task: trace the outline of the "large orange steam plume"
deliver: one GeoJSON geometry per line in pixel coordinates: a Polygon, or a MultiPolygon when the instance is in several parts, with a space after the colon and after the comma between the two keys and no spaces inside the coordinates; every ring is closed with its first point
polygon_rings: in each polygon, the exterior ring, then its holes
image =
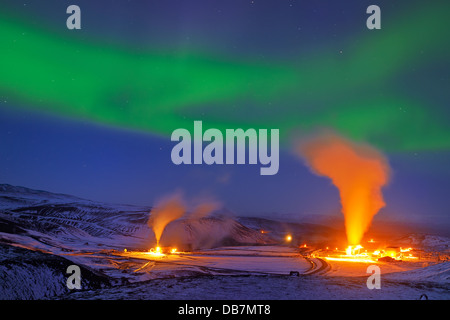
{"type": "Polygon", "coordinates": [[[335,134],[328,132],[311,137],[300,142],[296,147],[296,152],[305,159],[307,165],[318,175],[329,177],[339,190],[344,217],[348,243],[353,246],[359,244],[364,234],[367,230],[374,216],[385,204],[382,194],[381,189],[389,180],[390,168],[386,158],[378,151],[372,147],[364,144],[357,144],[335,134]]]}

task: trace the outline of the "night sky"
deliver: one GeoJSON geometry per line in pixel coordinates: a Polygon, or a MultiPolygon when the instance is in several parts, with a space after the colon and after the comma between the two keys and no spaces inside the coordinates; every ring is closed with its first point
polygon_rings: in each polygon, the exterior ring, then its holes
{"type": "Polygon", "coordinates": [[[322,128],[329,128],[350,139],[371,144],[387,156],[393,172],[391,182],[384,190],[386,206],[375,219],[411,219],[435,225],[450,224],[450,83],[449,79],[450,33],[450,4],[445,1],[251,1],[25,1],[2,0],[0,11],[0,182],[40,189],[106,202],[151,205],[162,196],[180,189],[189,197],[213,197],[238,214],[271,214],[275,217],[284,215],[339,214],[340,206],[338,192],[328,179],[314,175],[292,151],[292,139],[322,128]],[[204,128],[277,128],[281,135],[280,169],[275,176],[260,176],[260,165],[174,165],[171,161],[171,132],[178,128],[193,129],[193,120],[202,120],[204,128]],[[380,5],[382,15],[382,30],[368,30],[366,8],[372,4],[380,5]],[[68,30],[66,8],[73,3],[81,7],[81,30],[68,30]]]}

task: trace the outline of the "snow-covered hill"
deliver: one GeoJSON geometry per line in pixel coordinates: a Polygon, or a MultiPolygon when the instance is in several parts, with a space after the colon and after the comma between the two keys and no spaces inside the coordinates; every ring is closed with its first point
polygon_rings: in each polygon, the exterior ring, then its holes
{"type": "MultiPolygon", "coordinates": [[[[129,205],[116,205],[96,202],[62,194],[53,193],[8,185],[0,185],[0,298],[39,299],[67,293],[65,269],[71,262],[90,270],[87,274],[97,275],[101,278],[116,283],[124,278],[133,282],[149,278],[137,273],[130,273],[124,276],[123,271],[107,252],[120,251],[126,248],[133,250],[146,250],[155,245],[154,234],[147,224],[152,208],[129,205]]],[[[167,232],[163,234],[163,245],[169,245],[175,242],[181,248],[200,249],[223,245],[252,244],[264,244],[273,242],[269,237],[243,225],[231,217],[207,217],[199,219],[180,219],[168,225],[167,232]]]]}
{"type": "Polygon", "coordinates": [[[427,281],[436,282],[445,285],[449,290],[450,280],[450,261],[445,262],[406,272],[396,272],[384,275],[385,278],[389,280],[414,281],[419,280],[423,282],[427,281]]]}
{"type": "MultiPolygon", "coordinates": [[[[147,223],[152,207],[143,207],[128,205],[115,205],[91,201],[70,196],[8,185],[0,185],[0,241],[22,242],[25,247],[32,242],[40,242],[40,247],[56,253],[58,248],[72,251],[81,250],[98,246],[115,249],[131,248],[140,249],[147,249],[154,244],[154,236],[147,223]]],[[[210,247],[224,244],[264,244],[273,242],[270,237],[243,225],[233,218],[227,217],[207,217],[199,219],[181,219],[170,224],[163,236],[166,242],[174,242],[196,248],[210,247]]]]}
{"type": "Polygon", "coordinates": [[[435,251],[446,252],[450,253],[450,238],[447,237],[423,233],[412,233],[398,239],[394,241],[395,243],[404,247],[412,247],[429,251],[435,251]]]}
{"type": "Polygon", "coordinates": [[[287,235],[292,235],[292,244],[298,245],[315,243],[317,244],[326,241],[333,242],[337,235],[338,231],[328,226],[312,223],[302,223],[283,221],[279,221],[265,218],[251,217],[241,217],[237,219],[241,224],[249,228],[257,230],[265,235],[269,236],[274,240],[278,242],[284,242],[287,235]]]}
{"type": "MultiPolygon", "coordinates": [[[[67,277],[66,273],[67,267],[74,264],[69,260],[59,256],[3,244],[0,244],[0,299],[47,299],[57,295],[68,294],[69,290],[66,285],[67,277]]],[[[80,266],[83,278],[82,285],[82,289],[95,289],[104,288],[110,286],[110,282],[107,278],[93,272],[90,269],[80,266]]]]}

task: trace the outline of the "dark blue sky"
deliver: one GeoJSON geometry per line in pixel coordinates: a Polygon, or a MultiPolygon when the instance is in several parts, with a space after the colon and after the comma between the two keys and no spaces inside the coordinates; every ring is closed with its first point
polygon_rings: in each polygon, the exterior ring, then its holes
{"type": "MultiPolygon", "coordinates": [[[[0,182],[74,195],[90,199],[109,202],[151,205],[157,199],[176,190],[181,190],[189,197],[214,197],[230,209],[240,214],[277,213],[300,214],[338,214],[340,206],[338,192],[328,179],[314,175],[298,158],[283,148],[280,154],[280,170],[276,176],[263,176],[259,174],[259,165],[207,165],[175,166],[170,159],[171,148],[174,144],[167,138],[58,117],[29,111],[22,108],[11,108],[1,107],[0,112],[0,182]]],[[[430,152],[426,153],[387,154],[393,170],[392,183],[384,189],[387,206],[380,214],[383,218],[414,216],[438,221],[447,220],[448,215],[449,171],[447,165],[450,158],[450,152],[430,152]],[[447,168],[443,173],[441,168],[447,168]]]]}

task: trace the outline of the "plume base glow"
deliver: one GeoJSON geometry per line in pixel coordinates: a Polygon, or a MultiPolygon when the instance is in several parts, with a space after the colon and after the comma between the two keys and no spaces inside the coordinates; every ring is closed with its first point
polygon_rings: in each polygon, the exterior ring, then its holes
{"type": "MultiPolygon", "coordinates": [[[[336,248],[336,250],[326,256],[322,256],[319,252],[319,256],[324,259],[330,261],[358,262],[361,263],[378,263],[381,258],[389,257],[393,261],[413,260],[417,260],[419,258],[408,252],[413,251],[413,248],[408,248],[406,249],[400,248],[397,250],[393,250],[389,248],[377,249],[372,251],[366,250],[362,251],[363,248],[360,244],[355,246],[348,246],[345,250],[345,255],[336,248]]],[[[373,244],[373,240],[368,242],[373,244]]]]}

